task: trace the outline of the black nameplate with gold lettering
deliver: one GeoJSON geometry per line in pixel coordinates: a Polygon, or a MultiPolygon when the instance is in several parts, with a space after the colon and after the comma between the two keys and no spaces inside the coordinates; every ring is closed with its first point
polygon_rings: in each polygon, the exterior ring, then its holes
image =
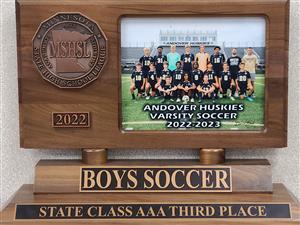
{"type": "Polygon", "coordinates": [[[40,219],[38,220],[81,219],[211,219],[240,219],[244,218],[247,219],[254,218],[252,219],[291,218],[290,208],[289,204],[269,204],[259,203],[235,204],[233,203],[229,204],[225,203],[221,204],[162,204],[158,203],[154,204],[140,204],[136,203],[134,204],[53,204],[21,205],[16,205],[16,213],[15,218],[21,220],[40,219]]]}
{"type": "Polygon", "coordinates": [[[166,167],[162,166],[158,167],[145,167],[141,166],[133,167],[112,167],[104,166],[88,167],[81,167],[80,192],[130,192],[164,192],[168,191],[187,192],[232,192],[232,184],[231,167],[205,167],[201,166],[185,167],[170,166],[166,167]]]}

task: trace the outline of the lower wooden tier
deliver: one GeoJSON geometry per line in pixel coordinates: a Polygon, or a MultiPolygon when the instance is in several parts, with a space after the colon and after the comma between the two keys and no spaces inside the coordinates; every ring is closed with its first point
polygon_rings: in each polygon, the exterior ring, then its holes
{"type": "Polygon", "coordinates": [[[65,194],[33,194],[33,185],[24,185],[17,193],[12,201],[2,213],[1,211],[1,225],[32,225],[36,224],[51,225],[55,224],[64,225],[98,224],[107,225],[181,225],[233,225],[237,224],[258,225],[277,225],[300,224],[300,207],[299,203],[288,191],[282,184],[274,184],[273,193],[171,193],[87,193],[65,194]]]}

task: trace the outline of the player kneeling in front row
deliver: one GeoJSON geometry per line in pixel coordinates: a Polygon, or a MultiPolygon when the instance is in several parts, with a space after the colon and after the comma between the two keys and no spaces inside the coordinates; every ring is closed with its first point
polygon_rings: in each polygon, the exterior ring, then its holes
{"type": "Polygon", "coordinates": [[[229,67],[227,63],[224,63],[223,66],[223,70],[220,75],[219,81],[220,87],[220,96],[224,98],[227,98],[227,95],[229,91],[230,91],[229,95],[231,99],[232,100],[234,101],[235,100],[233,96],[231,96],[231,90],[234,85],[235,85],[230,72],[229,69],[229,67]]]}
{"type": "Polygon", "coordinates": [[[207,74],[204,74],[203,79],[203,83],[197,87],[199,94],[199,101],[200,103],[202,99],[212,99],[214,103],[215,101],[216,96],[215,91],[215,86],[209,82],[209,79],[207,74]]]}
{"type": "Polygon", "coordinates": [[[158,90],[162,93],[164,97],[164,101],[162,102],[165,102],[172,99],[173,97],[173,92],[177,90],[177,87],[172,84],[171,82],[171,78],[170,76],[166,76],[165,78],[165,82],[164,85],[160,86],[159,86],[158,90]]]}
{"type": "Polygon", "coordinates": [[[130,90],[132,97],[133,101],[135,98],[135,94],[134,92],[137,88],[138,92],[137,94],[139,98],[141,97],[143,92],[145,89],[146,80],[146,76],[142,71],[142,65],[141,63],[137,63],[133,72],[131,76],[131,83],[130,90]]]}
{"type": "Polygon", "coordinates": [[[252,95],[253,91],[253,87],[251,83],[251,76],[249,72],[245,70],[245,64],[243,63],[241,63],[239,67],[240,67],[240,71],[237,74],[236,86],[239,93],[240,99],[244,99],[247,95],[247,100],[249,101],[253,101],[253,100],[250,96],[252,95]],[[248,91],[248,96],[247,93],[247,89],[248,91]]]}
{"type": "Polygon", "coordinates": [[[181,90],[182,96],[182,100],[185,104],[186,103],[191,99],[191,102],[194,102],[193,94],[193,90],[196,88],[194,83],[192,83],[189,79],[189,74],[185,72],[183,80],[178,86],[178,90],[181,90]]]}
{"type": "Polygon", "coordinates": [[[200,84],[201,85],[203,78],[203,72],[199,69],[199,65],[198,62],[194,62],[193,65],[193,69],[191,73],[191,76],[190,81],[194,83],[195,87],[195,89],[193,91],[193,98],[197,98],[198,97],[199,99],[199,93],[197,88],[200,84]]]}
{"type": "Polygon", "coordinates": [[[146,98],[147,100],[150,99],[150,96],[153,97],[158,95],[158,88],[160,85],[160,80],[159,76],[156,71],[154,63],[150,63],[150,69],[147,76],[146,90],[147,96],[146,98]]]}

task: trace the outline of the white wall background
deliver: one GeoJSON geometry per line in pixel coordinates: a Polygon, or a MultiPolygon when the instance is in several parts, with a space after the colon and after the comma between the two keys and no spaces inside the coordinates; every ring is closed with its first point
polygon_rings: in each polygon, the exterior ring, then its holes
{"type": "MultiPolygon", "coordinates": [[[[3,208],[18,188],[25,183],[33,183],[34,169],[35,164],[41,159],[67,159],[80,157],[80,151],[72,151],[68,152],[43,150],[44,151],[32,150],[24,150],[19,148],[19,128],[17,74],[16,38],[16,28],[14,0],[1,0],[0,17],[1,21],[0,30],[0,64],[1,86],[1,113],[0,117],[1,141],[1,203],[0,207],[3,208]]],[[[290,55],[289,74],[289,93],[288,148],[284,149],[278,149],[233,151],[233,150],[228,151],[228,157],[235,158],[265,158],[269,159],[273,167],[273,178],[274,182],[283,182],[300,200],[300,179],[299,174],[300,170],[299,165],[300,161],[299,157],[300,149],[300,128],[299,117],[300,107],[299,103],[300,95],[299,91],[300,79],[300,0],[291,0],[290,38],[289,55],[290,55]]],[[[158,150],[151,151],[128,150],[124,151],[114,150],[109,151],[109,158],[148,158],[197,158],[197,151],[165,151],[158,150]]]]}

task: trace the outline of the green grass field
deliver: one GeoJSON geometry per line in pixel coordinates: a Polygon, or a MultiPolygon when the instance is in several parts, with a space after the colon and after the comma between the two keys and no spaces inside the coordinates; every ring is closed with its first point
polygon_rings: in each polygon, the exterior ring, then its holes
{"type": "MultiPolygon", "coordinates": [[[[137,100],[132,100],[131,95],[129,90],[130,84],[130,75],[124,74],[122,76],[122,125],[124,130],[166,130],[166,121],[154,121],[149,118],[149,113],[142,110],[145,104],[160,104],[162,101],[162,99],[156,99],[152,98],[148,100],[144,98],[137,100]]],[[[236,102],[229,99],[220,99],[216,100],[216,104],[220,103],[221,104],[243,103],[245,105],[245,109],[243,112],[239,112],[239,116],[237,120],[231,121],[230,120],[222,121],[222,127],[217,130],[259,130],[263,129],[264,125],[264,94],[265,80],[263,75],[257,75],[256,84],[256,88],[255,93],[256,97],[254,101],[250,102],[246,100],[242,100],[236,99],[236,102]]],[[[198,105],[201,104],[210,104],[212,101],[204,101],[198,104],[196,100],[194,104],[198,105]]],[[[210,130],[213,128],[207,128],[204,130],[210,130]]],[[[170,104],[179,104],[177,103],[171,102],[170,104]]],[[[191,128],[199,130],[201,128],[191,128]]]]}

